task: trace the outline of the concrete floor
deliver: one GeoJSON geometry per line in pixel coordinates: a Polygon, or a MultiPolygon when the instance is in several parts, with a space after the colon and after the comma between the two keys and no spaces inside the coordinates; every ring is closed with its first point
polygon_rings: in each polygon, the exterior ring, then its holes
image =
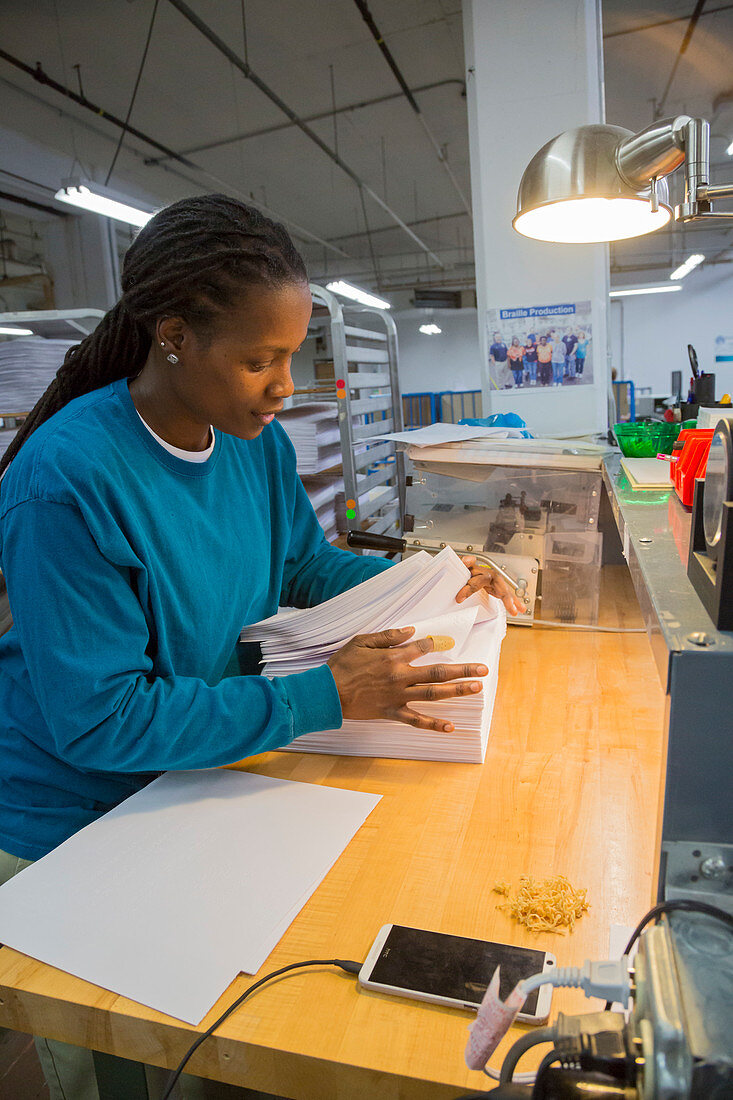
{"type": "Polygon", "coordinates": [[[0,1096],[5,1100],[48,1100],[49,1094],[36,1053],[32,1037],[21,1033],[0,1029],[0,1096]]]}

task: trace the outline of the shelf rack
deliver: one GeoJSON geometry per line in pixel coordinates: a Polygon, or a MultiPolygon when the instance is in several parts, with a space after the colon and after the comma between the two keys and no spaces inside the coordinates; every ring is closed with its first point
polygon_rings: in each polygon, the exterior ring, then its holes
{"type": "Polygon", "coordinates": [[[315,307],[308,333],[325,336],[334,366],[335,390],[341,439],[342,463],[349,527],[373,532],[402,535],[405,510],[404,458],[391,441],[371,441],[380,434],[403,430],[403,415],[398,375],[397,327],[388,311],[357,305],[343,305],[333,293],[315,284],[310,285],[315,307]],[[357,322],[366,315],[380,319],[380,329],[362,328],[357,322]],[[371,490],[384,486],[384,490],[376,499],[370,499],[371,490]]]}

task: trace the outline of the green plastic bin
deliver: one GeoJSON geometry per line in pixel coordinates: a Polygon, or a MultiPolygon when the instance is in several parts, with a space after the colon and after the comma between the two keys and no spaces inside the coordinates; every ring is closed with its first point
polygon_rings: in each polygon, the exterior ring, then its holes
{"type": "Polygon", "coordinates": [[[671,454],[676,440],[682,427],[681,423],[672,423],[652,421],[641,422],[619,423],[614,425],[614,434],[623,455],[629,457],[655,457],[658,453],[671,454]]]}

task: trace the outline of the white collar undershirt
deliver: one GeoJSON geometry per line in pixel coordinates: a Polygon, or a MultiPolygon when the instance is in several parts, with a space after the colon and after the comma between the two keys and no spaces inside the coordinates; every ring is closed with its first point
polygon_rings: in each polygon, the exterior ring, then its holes
{"type": "Polygon", "coordinates": [[[210,433],[211,441],[208,447],[202,451],[191,451],[182,449],[170,444],[155,433],[136,409],[137,414],[145,427],[159,444],[171,454],[183,460],[196,463],[205,462],[212,454],[215,444],[215,436],[213,428],[210,428],[210,433]]]}

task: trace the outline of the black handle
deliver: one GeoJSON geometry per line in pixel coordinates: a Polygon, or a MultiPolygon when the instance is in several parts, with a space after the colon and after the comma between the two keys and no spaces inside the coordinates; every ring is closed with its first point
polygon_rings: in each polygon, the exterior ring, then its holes
{"type": "Polygon", "coordinates": [[[347,533],[347,542],[348,546],[359,549],[370,549],[383,551],[402,552],[406,546],[406,540],[386,535],[352,530],[347,533]]]}

